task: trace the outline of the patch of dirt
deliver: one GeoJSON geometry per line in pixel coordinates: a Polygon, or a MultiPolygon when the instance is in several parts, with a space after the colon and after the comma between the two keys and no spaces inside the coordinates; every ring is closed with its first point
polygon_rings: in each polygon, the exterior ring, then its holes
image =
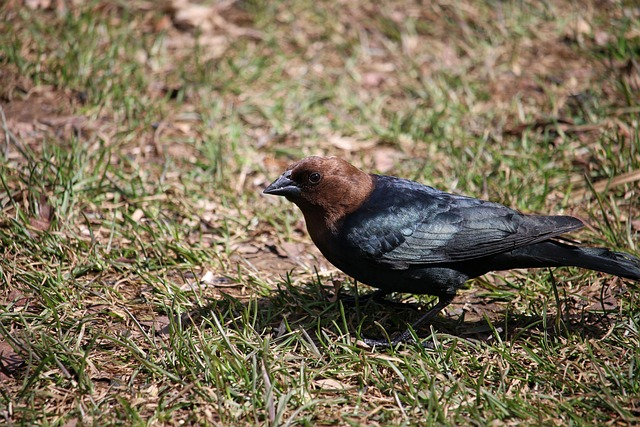
{"type": "Polygon", "coordinates": [[[337,270],[330,264],[326,260],[315,246],[310,242],[259,242],[240,244],[230,258],[231,262],[238,263],[245,266],[255,274],[269,281],[280,281],[288,272],[295,271],[301,273],[311,274],[316,270],[321,273],[337,270]]]}
{"type": "Polygon", "coordinates": [[[0,132],[0,144],[6,147],[7,158],[10,162],[24,160],[24,150],[27,146],[31,152],[38,153],[45,138],[52,137],[62,140],[68,140],[77,135],[86,136],[96,128],[96,123],[91,123],[83,116],[70,114],[74,106],[73,95],[66,91],[58,90],[51,86],[33,86],[22,76],[17,76],[6,70],[2,70],[0,77],[6,81],[0,100],[1,121],[0,126],[9,132],[0,132]]]}

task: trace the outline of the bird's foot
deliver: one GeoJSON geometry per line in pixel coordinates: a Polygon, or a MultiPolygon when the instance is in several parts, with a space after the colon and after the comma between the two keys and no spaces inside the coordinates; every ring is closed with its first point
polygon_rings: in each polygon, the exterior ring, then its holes
{"type": "MultiPolygon", "coordinates": [[[[427,324],[444,308],[452,301],[454,295],[446,295],[439,298],[439,300],[437,304],[426,312],[423,316],[413,323],[410,327],[400,334],[390,340],[380,340],[365,338],[364,337],[363,342],[371,347],[384,348],[394,347],[401,343],[407,343],[416,342],[412,333],[412,330],[417,330],[418,328],[427,324]]],[[[419,343],[425,348],[433,349],[434,345],[432,341],[424,340],[419,343]]]]}
{"type": "Polygon", "coordinates": [[[434,349],[434,343],[427,339],[420,341],[416,341],[409,328],[402,333],[389,340],[390,339],[383,339],[363,338],[362,342],[371,348],[384,349],[397,346],[400,344],[410,344],[419,343],[423,348],[430,349],[434,349]]]}

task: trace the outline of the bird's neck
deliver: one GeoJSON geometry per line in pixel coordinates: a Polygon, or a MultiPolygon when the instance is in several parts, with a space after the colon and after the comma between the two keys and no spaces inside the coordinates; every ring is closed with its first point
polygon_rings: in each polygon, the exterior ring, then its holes
{"type": "Polygon", "coordinates": [[[328,233],[335,234],[340,223],[345,215],[344,210],[339,206],[324,207],[320,208],[316,207],[308,208],[301,206],[301,207],[309,233],[315,242],[315,236],[323,235],[328,233]]]}
{"type": "Polygon", "coordinates": [[[335,265],[339,264],[340,257],[338,253],[340,248],[339,239],[339,228],[344,219],[334,219],[335,213],[329,212],[323,212],[319,210],[306,210],[303,211],[308,232],[313,242],[320,251],[329,261],[335,265]]]}

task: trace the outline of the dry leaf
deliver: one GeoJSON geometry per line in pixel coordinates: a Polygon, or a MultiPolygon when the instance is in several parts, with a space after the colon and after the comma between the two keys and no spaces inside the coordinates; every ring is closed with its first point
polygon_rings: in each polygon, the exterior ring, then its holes
{"type": "Polygon", "coordinates": [[[301,243],[287,242],[283,242],[280,246],[283,251],[285,252],[286,256],[290,258],[295,259],[299,258],[302,254],[306,252],[305,249],[305,245],[301,243]]]}
{"type": "Polygon", "coordinates": [[[357,140],[354,138],[337,135],[334,135],[328,138],[328,142],[335,147],[347,151],[354,151],[357,147],[357,140]]]}
{"type": "Polygon", "coordinates": [[[214,13],[214,9],[212,7],[203,5],[193,4],[183,0],[177,0],[172,2],[171,7],[173,11],[173,19],[176,27],[184,30],[197,29],[204,32],[210,32],[213,28],[213,23],[211,19],[214,13]]]}
{"type": "Polygon", "coordinates": [[[51,7],[51,0],[25,0],[24,3],[25,6],[31,9],[47,9],[51,7]]]}
{"type": "Polygon", "coordinates": [[[368,149],[373,147],[376,143],[373,141],[359,141],[354,138],[340,135],[333,135],[327,138],[327,142],[337,148],[347,151],[355,152],[356,151],[368,149]]]}
{"type": "Polygon", "coordinates": [[[48,201],[48,197],[43,194],[40,198],[39,209],[39,213],[38,217],[32,218],[30,225],[34,228],[41,231],[45,231],[49,229],[51,220],[53,217],[53,209],[48,201]]]}
{"type": "Polygon", "coordinates": [[[348,388],[345,384],[337,380],[328,378],[324,379],[315,380],[314,383],[318,388],[325,390],[344,390],[348,388]]]}
{"type": "Polygon", "coordinates": [[[215,276],[213,272],[212,271],[208,271],[201,277],[200,281],[203,283],[210,285],[215,283],[215,276]]]}
{"type": "Polygon", "coordinates": [[[12,373],[18,370],[20,366],[24,363],[24,360],[19,353],[16,352],[10,344],[3,340],[0,343],[0,366],[1,370],[8,373],[12,373]]]}
{"type": "Polygon", "coordinates": [[[237,244],[232,246],[232,250],[237,253],[240,254],[255,254],[259,252],[260,248],[255,245],[251,244],[243,243],[241,244],[237,244]]]}
{"type": "MultiPolygon", "coordinates": [[[[593,187],[596,193],[602,193],[606,190],[621,185],[640,181],[640,169],[626,173],[616,176],[609,180],[606,179],[596,182],[593,187]]],[[[575,201],[584,198],[586,194],[591,192],[591,188],[581,188],[573,191],[571,197],[575,201]]]]}
{"type": "MultiPolygon", "coordinates": [[[[12,289],[7,297],[5,301],[0,300],[3,304],[12,304],[13,309],[21,309],[25,307],[29,301],[29,299],[21,290],[17,289],[12,289]]],[[[7,283],[10,287],[11,284],[11,278],[9,275],[7,283]]]]}
{"type": "Polygon", "coordinates": [[[144,212],[141,210],[143,209],[137,208],[131,216],[131,219],[135,222],[139,222],[144,216],[144,212]]]}
{"type": "Polygon", "coordinates": [[[604,311],[615,311],[618,307],[618,303],[616,298],[610,294],[608,294],[601,300],[596,301],[591,304],[587,309],[587,311],[597,311],[595,312],[604,311]]]}
{"type": "Polygon", "coordinates": [[[391,148],[386,147],[382,147],[373,153],[374,161],[374,166],[376,170],[383,174],[388,172],[392,170],[399,155],[397,151],[391,148]]]}
{"type": "Polygon", "coordinates": [[[151,320],[143,321],[138,322],[142,325],[146,326],[155,331],[159,333],[164,330],[170,325],[170,321],[168,317],[164,315],[160,315],[151,320]]]}
{"type": "Polygon", "coordinates": [[[594,35],[594,40],[597,46],[598,46],[602,47],[607,45],[611,38],[610,36],[607,32],[603,31],[597,31],[594,35]]]}
{"type": "Polygon", "coordinates": [[[231,281],[227,277],[215,275],[212,271],[207,271],[198,281],[188,282],[181,286],[181,290],[186,291],[194,291],[199,289],[203,289],[211,286],[220,287],[235,287],[240,285],[231,281]]]}
{"type": "Polygon", "coordinates": [[[377,72],[368,72],[363,75],[362,80],[362,85],[367,88],[372,88],[379,87],[388,78],[385,74],[377,72]]]}
{"type": "Polygon", "coordinates": [[[77,418],[73,418],[66,421],[63,425],[63,427],[75,427],[78,425],[79,421],[77,418]]]}

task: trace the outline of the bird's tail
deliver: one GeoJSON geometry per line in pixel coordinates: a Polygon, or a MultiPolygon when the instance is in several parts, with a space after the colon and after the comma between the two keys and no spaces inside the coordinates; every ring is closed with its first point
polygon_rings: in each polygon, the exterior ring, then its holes
{"type": "Polygon", "coordinates": [[[640,281],[640,259],[632,255],[626,253],[613,251],[606,248],[579,247],[566,244],[561,242],[549,240],[536,244],[516,249],[504,255],[508,258],[512,258],[507,262],[512,263],[510,268],[554,267],[561,266],[573,266],[602,272],[633,280],[640,281]]]}

